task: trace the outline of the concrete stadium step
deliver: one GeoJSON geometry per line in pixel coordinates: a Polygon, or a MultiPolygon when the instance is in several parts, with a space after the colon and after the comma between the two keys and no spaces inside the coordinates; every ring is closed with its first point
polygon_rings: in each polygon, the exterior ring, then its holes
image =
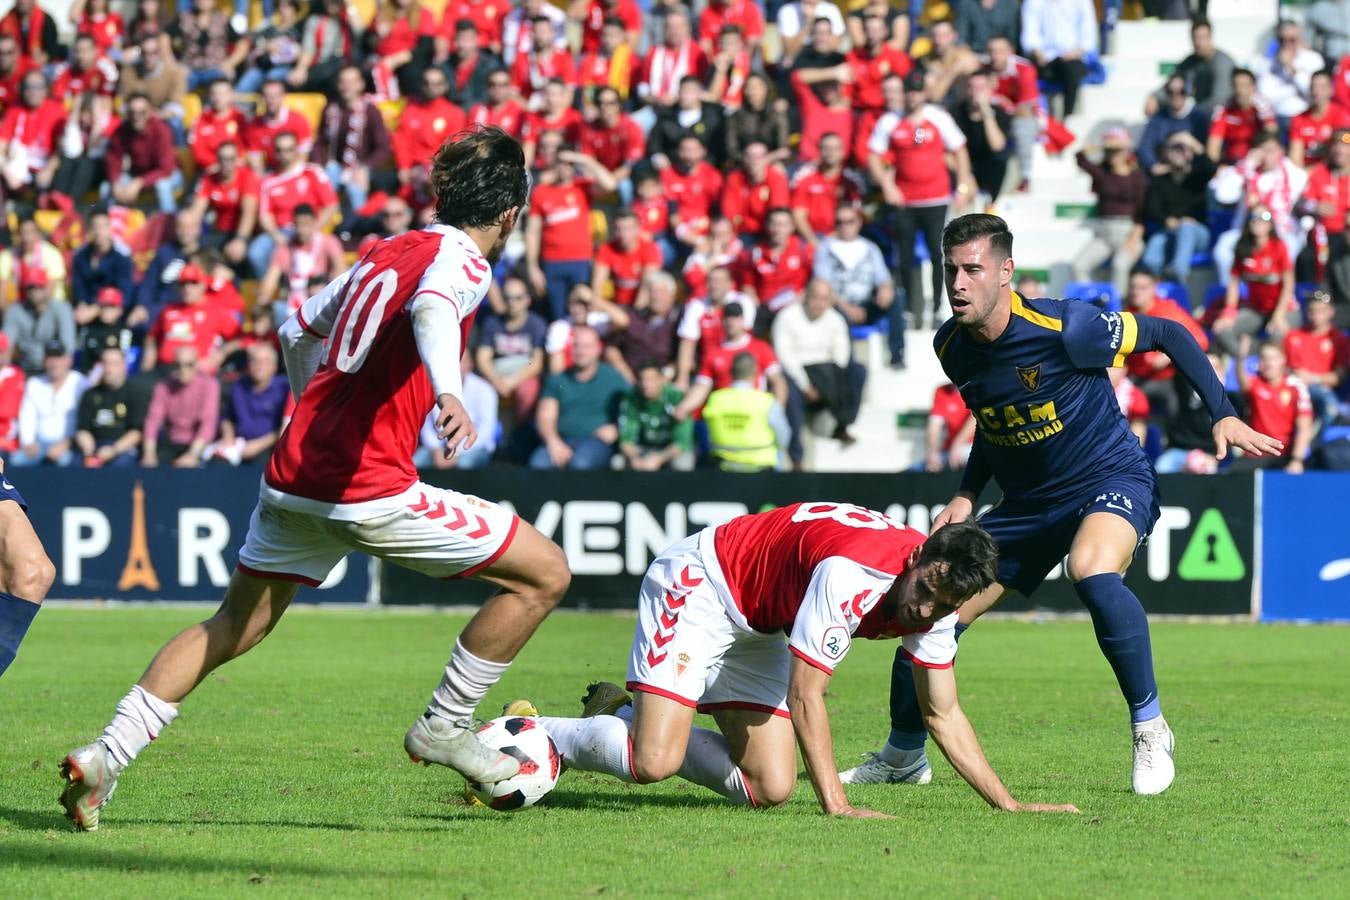
{"type": "MultiPolygon", "coordinates": [[[[1141,21],[1120,21],[1111,40],[1112,56],[1145,58],[1174,56],[1179,59],[1185,56],[1191,49],[1188,23],[1184,21],[1141,21]]],[[[1228,5],[1229,0],[1224,0],[1215,6],[1223,7],[1228,5]]]]}

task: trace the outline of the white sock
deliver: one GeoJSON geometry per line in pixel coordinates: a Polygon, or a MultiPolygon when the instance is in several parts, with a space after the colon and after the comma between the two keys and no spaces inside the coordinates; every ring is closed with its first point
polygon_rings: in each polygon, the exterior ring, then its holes
{"type": "Polygon", "coordinates": [[[458,639],[440,683],[434,691],[428,709],[429,713],[457,724],[464,724],[471,721],[473,713],[484,695],[500,678],[510,664],[484,660],[471,654],[458,639]]]}
{"type": "MultiPolygon", "coordinates": [[[[631,770],[630,707],[624,707],[627,718],[605,715],[579,719],[541,717],[540,722],[553,739],[568,766],[585,771],[601,772],[631,783],[635,781],[631,770]]],[[[683,779],[710,789],[735,803],[756,805],[742,773],[730,758],[728,745],[721,733],[696,727],[691,733],[685,759],[677,775],[683,779]]]]}
{"type": "Polygon", "coordinates": [[[895,747],[888,743],[884,743],[879,755],[882,761],[896,768],[903,768],[912,765],[925,755],[925,749],[921,748],[914,750],[903,750],[895,747]]]}
{"type": "Polygon", "coordinates": [[[736,804],[758,806],[741,771],[730,758],[728,742],[721,733],[709,729],[695,728],[691,732],[685,759],[678,773],[679,777],[707,788],[736,804]]]}
{"type": "Polygon", "coordinates": [[[616,716],[602,715],[588,718],[568,718],[540,717],[540,723],[551,737],[569,767],[585,771],[600,772],[630,783],[635,781],[631,768],[631,742],[628,723],[616,716]]]}
{"type": "Polygon", "coordinates": [[[136,758],[138,753],[155,740],[160,732],[177,718],[178,710],[170,704],[151,694],[136,684],[117,705],[114,716],[99,739],[108,751],[113,775],[118,775],[136,758]]]}

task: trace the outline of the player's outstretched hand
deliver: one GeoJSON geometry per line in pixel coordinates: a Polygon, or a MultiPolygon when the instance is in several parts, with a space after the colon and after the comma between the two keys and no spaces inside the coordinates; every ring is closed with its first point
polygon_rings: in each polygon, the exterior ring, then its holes
{"type": "Polygon", "coordinates": [[[891,815],[868,809],[849,806],[845,807],[830,814],[837,817],[842,817],[866,819],[893,819],[897,817],[891,815]]]}
{"type": "Polygon", "coordinates": [[[471,449],[476,440],[476,429],[461,401],[447,392],[438,398],[440,413],[437,419],[438,437],[445,442],[445,459],[451,459],[461,451],[471,449]]]}
{"type": "Polygon", "coordinates": [[[1230,447],[1240,448],[1246,454],[1254,457],[1277,456],[1284,450],[1284,443],[1267,435],[1256,431],[1234,416],[1229,416],[1214,424],[1213,429],[1217,459],[1222,460],[1226,457],[1230,447]]]}
{"type": "Polygon", "coordinates": [[[948,524],[954,524],[966,521],[971,515],[973,511],[973,503],[970,498],[962,494],[957,494],[939,513],[933,521],[930,533],[948,524]]]}
{"type": "Polygon", "coordinates": [[[1018,802],[1016,807],[1011,811],[1018,812],[1055,813],[1068,813],[1077,814],[1080,812],[1077,807],[1071,804],[1022,803],[1018,802]]]}

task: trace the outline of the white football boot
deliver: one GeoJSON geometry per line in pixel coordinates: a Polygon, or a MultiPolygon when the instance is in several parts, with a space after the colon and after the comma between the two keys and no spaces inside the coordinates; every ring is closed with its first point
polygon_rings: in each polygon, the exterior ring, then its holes
{"type": "Polygon", "coordinates": [[[1141,795],[1153,795],[1162,793],[1171,785],[1175,777],[1174,754],[1174,734],[1161,716],[1156,719],[1135,728],[1133,739],[1133,754],[1132,785],[1134,793],[1141,795]]]}
{"type": "Polygon", "coordinates": [[[845,784],[894,784],[898,783],[925,784],[930,783],[933,775],[924,751],[919,751],[919,755],[912,762],[900,767],[894,766],[884,760],[879,752],[871,752],[864,754],[865,761],[860,765],[840,773],[840,781],[845,784]]]}
{"type": "Polygon", "coordinates": [[[117,779],[109,762],[107,749],[100,741],[72,750],[61,763],[60,770],[66,785],[59,798],[66,811],[66,816],[79,830],[88,831],[98,830],[100,809],[115,791],[117,779]]]}
{"type": "Polygon", "coordinates": [[[406,734],[404,745],[409,758],[415,763],[444,765],[461,773],[468,780],[484,784],[490,784],[510,778],[519,773],[520,762],[510,755],[488,747],[479,741],[471,723],[457,724],[428,713],[417,718],[406,734]]]}

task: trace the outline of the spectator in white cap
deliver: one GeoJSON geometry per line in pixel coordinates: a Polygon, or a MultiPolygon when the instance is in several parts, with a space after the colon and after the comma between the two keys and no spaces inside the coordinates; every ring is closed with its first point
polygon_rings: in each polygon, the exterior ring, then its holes
{"type": "Polygon", "coordinates": [[[1094,160],[1095,148],[1085,147],[1076,154],[1077,165],[1091,176],[1093,191],[1097,198],[1097,213],[1091,223],[1095,233],[1094,239],[1078,256],[1074,264],[1074,279],[1081,281],[1091,280],[1094,271],[1100,266],[1110,263],[1113,284],[1119,296],[1123,296],[1128,286],[1129,273],[1143,250],[1143,211],[1148,182],[1135,157],[1130,133],[1124,127],[1112,127],[1104,133],[1099,160],[1094,160]]]}

